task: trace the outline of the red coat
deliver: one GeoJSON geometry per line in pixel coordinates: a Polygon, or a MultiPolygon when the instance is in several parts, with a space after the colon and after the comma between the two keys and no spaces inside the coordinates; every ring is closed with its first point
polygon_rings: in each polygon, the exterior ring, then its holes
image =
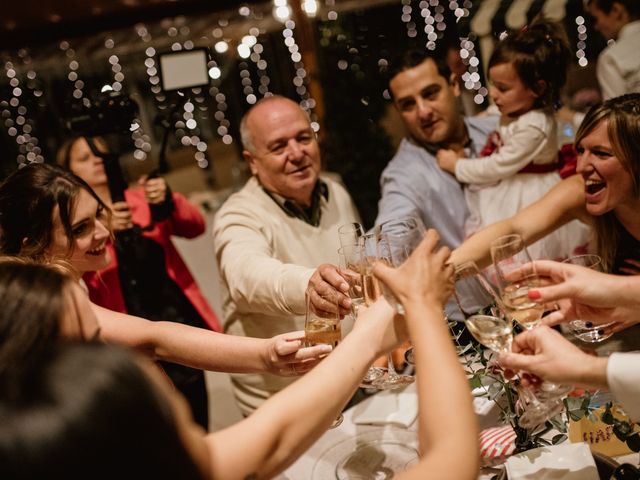
{"type": "MultiPolygon", "coordinates": [[[[187,201],[185,197],[177,193],[172,193],[175,209],[168,219],[156,223],[152,230],[143,232],[144,236],[150,238],[163,247],[168,276],[180,287],[207,324],[212,330],[220,332],[221,328],[217,317],[202,294],[190,272],[171,241],[171,236],[175,235],[187,238],[195,238],[205,232],[205,221],[199,210],[187,201]]],[[[106,268],[96,272],[87,272],[82,276],[88,287],[90,299],[96,304],[115,311],[127,313],[117,268],[116,250],[110,242],[107,246],[112,260],[106,268]]],[[[142,188],[133,188],[125,190],[125,200],[130,205],[133,222],[143,227],[149,225],[151,220],[151,212],[142,188]]]]}

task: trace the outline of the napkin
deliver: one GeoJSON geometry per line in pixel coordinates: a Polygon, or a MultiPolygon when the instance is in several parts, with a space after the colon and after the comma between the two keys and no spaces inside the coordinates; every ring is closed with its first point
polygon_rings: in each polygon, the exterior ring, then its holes
{"type": "Polygon", "coordinates": [[[593,457],[587,444],[581,441],[580,443],[565,443],[553,446],[547,446],[529,450],[510,457],[505,463],[507,474],[509,480],[600,480],[593,457]]]}
{"type": "Polygon", "coordinates": [[[417,394],[415,389],[407,390],[403,389],[394,391],[388,390],[377,393],[365,401],[357,405],[354,409],[353,420],[355,424],[383,425],[392,424],[402,427],[407,428],[415,421],[418,413],[417,394]]]}

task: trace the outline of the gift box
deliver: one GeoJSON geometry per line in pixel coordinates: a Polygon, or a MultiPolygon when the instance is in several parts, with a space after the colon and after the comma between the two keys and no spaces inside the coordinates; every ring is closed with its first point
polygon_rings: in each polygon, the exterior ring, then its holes
{"type": "MultiPolygon", "coordinates": [[[[597,452],[609,456],[613,456],[624,455],[632,452],[624,442],[618,439],[613,430],[613,425],[605,424],[600,419],[606,408],[604,405],[592,411],[591,417],[598,420],[594,422],[588,417],[584,417],[577,421],[569,419],[569,440],[574,443],[579,442],[586,442],[589,446],[592,452],[597,452]]],[[[629,419],[620,408],[620,407],[614,404],[611,408],[611,413],[616,420],[631,422],[629,419]]],[[[635,431],[640,430],[636,424],[635,431]]]]}

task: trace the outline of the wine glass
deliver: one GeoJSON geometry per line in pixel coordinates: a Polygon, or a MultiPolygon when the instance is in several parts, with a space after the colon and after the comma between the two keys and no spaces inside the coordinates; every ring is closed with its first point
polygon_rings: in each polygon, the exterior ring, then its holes
{"type": "MultiPolygon", "coordinates": [[[[610,322],[602,324],[595,324],[590,321],[577,319],[568,322],[568,329],[577,338],[587,343],[598,343],[607,339],[614,334],[612,332],[605,333],[605,328],[612,326],[616,322],[610,322]]],[[[590,254],[586,254],[569,257],[562,262],[583,266],[598,271],[602,271],[602,263],[601,259],[598,255],[590,254]]]]}
{"type": "Polygon", "coordinates": [[[535,271],[535,264],[532,273],[525,275],[515,275],[524,265],[532,262],[521,235],[513,234],[500,237],[491,243],[491,254],[496,273],[496,279],[500,292],[503,305],[507,314],[525,329],[531,329],[540,324],[541,319],[544,312],[544,306],[530,299],[528,295],[529,290],[540,286],[540,278],[535,271]]]}
{"type": "MultiPolygon", "coordinates": [[[[424,237],[424,233],[426,229],[422,221],[416,217],[411,216],[389,220],[384,222],[378,226],[379,234],[380,238],[386,238],[387,251],[386,254],[389,260],[390,266],[397,267],[401,265],[411,254],[424,237]]],[[[387,300],[396,310],[399,314],[404,314],[404,307],[397,300],[390,290],[383,283],[381,286],[382,292],[387,300]]],[[[411,365],[415,365],[413,348],[411,345],[404,353],[405,361],[411,365]]]]}
{"type": "MultiPolygon", "coordinates": [[[[517,234],[510,234],[498,238],[491,243],[491,253],[497,276],[497,281],[500,288],[502,303],[507,314],[520,325],[527,330],[533,329],[540,324],[544,309],[543,305],[529,298],[529,289],[541,287],[542,283],[535,269],[535,264],[532,260],[525,246],[523,238],[517,234]],[[532,265],[531,269],[522,268],[527,264],[532,265]]],[[[540,397],[550,401],[561,398],[572,390],[572,386],[543,381],[539,387],[540,397]]]]}
{"type": "MultiPolygon", "coordinates": [[[[390,265],[396,268],[402,265],[420,243],[424,235],[425,228],[421,221],[413,217],[407,217],[396,220],[392,220],[382,223],[379,227],[380,236],[378,245],[379,251],[378,257],[386,259],[390,265]]],[[[404,308],[397,300],[390,290],[382,283],[382,293],[389,302],[400,314],[404,314],[404,308]]]]}
{"type": "MultiPolygon", "coordinates": [[[[326,295],[321,297],[328,306],[326,310],[317,310],[313,304],[309,290],[305,294],[306,307],[305,318],[305,345],[309,347],[320,344],[327,344],[335,347],[340,341],[342,337],[339,308],[337,295],[326,295]]],[[[343,420],[343,416],[341,412],[329,428],[334,428],[340,425],[343,420]]]]}
{"type": "MultiPolygon", "coordinates": [[[[477,341],[494,352],[510,352],[513,340],[513,320],[505,314],[504,307],[496,291],[480,272],[474,262],[465,262],[456,268],[455,279],[454,297],[464,317],[467,328],[477,341]],[[470,306],[475,304],[474,300],[461,295],[462,291],[476,293],[475,298],[482,298],[486,304],[490,305],[491,315],[486,315],[470,311],[470,306]]],[[[518,395],[521,412],[518,418],[519,425],[525,428],[533,428],[561,412],[564,407],[560,399],[548,397],[542,401],[531,391],[523,387],[517,380],[514,384],[518,395]]]]}
{"type": "Polygon", "coordinates": [[[356,244],[342,246],[338,249],[338,253],[340,262],[338,268],[339,273],[345,280],[349,286],[348,294],[351,300],[351,308],[353,317],[357,317],[358,307],[364,303],[364,296],[362,284],[362,278],[360,274],[360,266],[362,251],[362,245],[356,244]]]}
{"type": "MultiPolygon", "coordinates": [[[[379,236],[379,231],[369,234],[363,235],[363,282],[365,302],[369,306],[378,299],[382,292],[382,284],[374,277],[372,272],[373,266],[376,261],[382,261],[390,264],[389,252],[387,238],[379,236]]],[[[372,386],[382,390],[398,388],[414,382],[415,378],[410,375],[398,374],[395,369],[391,352],[387,356],[387,374],[373,381],[372,386]]]]}
{"type": "Polygon", "coordinates": [[[349,246],[358,244],[359,238],[364,234],[364,230],[361,224],[356,222],[341,225],[338,229],[339,239],[341,247],[349,246]]]}
{"type": "MultiPolygon", "coordinates": [[[[353,245],[347,245],[338,249],[340,259],[339,272],[345,279],[349,285],[349,293],[352,303],[352,315],[356,319],[359,307],[365,303],[363,284],[363,277],[361,273],[363,267],[362,263],[364,245],[361,243],[353,245]]],[[[366,373],[360,386],[364,388],[371,388],[371,382],[383,376],[385,370],[379,367],[370,366],[366,373]]]]}

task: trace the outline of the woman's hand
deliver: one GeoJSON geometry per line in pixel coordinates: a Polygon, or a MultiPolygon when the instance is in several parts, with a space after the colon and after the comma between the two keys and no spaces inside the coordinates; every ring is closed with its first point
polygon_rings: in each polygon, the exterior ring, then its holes
{"type": "Polygon", "coordinates": [[[146,201],[150,204],[160,204],[164,202],[167,194],[167,184],[163,177],[157,177],[149,179],[145,174],[138,180],[138,184],[144,189],[146,201]]]}
{"type": "Polygon", "coordinates": [[[613,326],[604,329],[605,334],[620,331],[640,322],[640,317],[635,304],[629,304],[639,296],[633,288],[625,288],[629,283],[629,277],[606,274],[581,266],[546,260],[539,260],[523,267],[523,273],[533,269],[549,284],[529,291],[529,297],[548,307],[557,306],[557,309],[542,319],[543,324],[551,326],[576,319],[591,321],[595,325],[615,322],[613,326]]]}
{"type": "Polygon", "coordinates": [[[453,292],[454,272],[453,266],[447,263],[451,252],[448,247],[436,248],[439,240],[439,235],[435,230],[431,229],[426,232],[424,239],[407,260],[400,267],[393,269],[377,261],[374,269],[374,275],[388,286],[397,300],[404,305],[414,302],[426,302],[434,304],[441,308],[453,292]]]}
{"type": "Polygon", "coordinates": [[[512,348],[512,352],[499,354],[499,364],[512,372],[522,370],[531,375],[521,375],[523,383],[537,385],[541,379],[559,383],[568,383],[574,385],[583,385],[606,386],[606,358],[594,357],[587,354],[567,340],[559,333],[543,325],[515,336],[512,348]]]}
{"type": "Polygon", "coordinates": [[[111,221],[110,225],[113,232],[117,232],[129,229],[133,227],[132,216],[130,206],[124,201],[116,202],[111,205],[111,221]]]}
{"type": "Polygon", "coordinates": [[[304,347],[304,331],[296,331],[275,336],[266,340],[266,350],[264,355],[265,371],[276,375],[288,377],[295,376],[306,373],[316,365],[323,358],[331,352],[332,348],[330,345],[318,345],[311,347],[304,347]]]}

